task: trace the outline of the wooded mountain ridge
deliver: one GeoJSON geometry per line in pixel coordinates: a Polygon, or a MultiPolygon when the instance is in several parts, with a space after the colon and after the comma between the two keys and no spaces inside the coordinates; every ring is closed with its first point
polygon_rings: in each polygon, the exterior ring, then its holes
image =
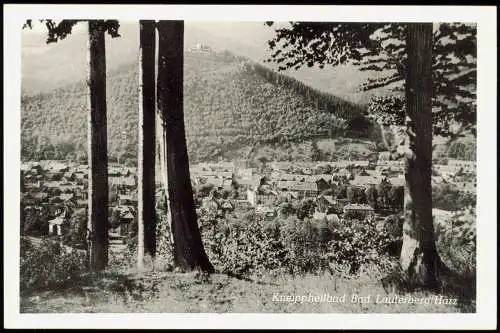
{"type": "MultiPolygon", "coordinates": [[[[184,110],[189,154],[192,161],[222,159],[230,150],[253,145],[298,142],[313,138],[334,138],[340,134],[355,137],[367,137],[371,124],[365,119],[363,107],[310,87],[297,80],[275,72],[268,68],[241,56],[236,56],[226,51],[212,56],[193,56],[186,52],[184,68],[184,110]]],[[[86,159],[86,128],[87,106],[85,82],[79,82],[46,93],[22,97],[22,156],[23,160],[38,159],[86,159]]],[[[130,63],[108,72],[108,148],[111,160],[135,160],[137,140],[138,88],[138,64],[130,63]]]]}

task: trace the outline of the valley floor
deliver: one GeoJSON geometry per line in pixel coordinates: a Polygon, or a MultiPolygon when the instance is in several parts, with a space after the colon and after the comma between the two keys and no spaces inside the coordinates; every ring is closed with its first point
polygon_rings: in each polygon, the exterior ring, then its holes
{"type": "Polygon", "coordinates": [[[193,273],[158,272],[118,274],[109,272],[92,277],[84,277],[80,281],[72,282],[65,287],[53,288],[47,291],[27,292],[21,295],[20,304],[20,313],[108,313],[147,312],[158,313],[203,312],[220,313],[227,312],[306,313],[442,313],[475,312],[475,304],[465,304],[459,298],[457,304],[447,304],[444,298],[432,293],[420,291],[407,294],[386,293],[379,281],[366,279],[362,280],[335,279],[329,275],[317,276],[313,275],[299,276],[284,275],[279,277],[259,279],[255,281],[238,279],[218,274],[207,277],[197,276],[193,273]]]}

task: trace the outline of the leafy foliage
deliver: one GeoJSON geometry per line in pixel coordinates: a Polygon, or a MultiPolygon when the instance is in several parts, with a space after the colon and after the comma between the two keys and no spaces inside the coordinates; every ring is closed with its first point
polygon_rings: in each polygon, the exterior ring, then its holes
{"type": "Polygon", "coordinates": [[[380,230],[377,228],[375,220],[369,218],[364,220],[354,219],[344,219],[342,225],[333,230],[332,240],[328,245],[328,259],[338,264],[349,264],[351,268],[351,273],[357,272],[360,267],[365,265],[374,266],[379,265],[382,270],[387,267],[384,266],[391,264],[387,260],[387,255],[393,244],[400,241],[402,234],[391,232],[391,225],[385,226],[380,230]]]}
{"type": "Polygon", "coordinates": [[[38,236],[47,235],[49,230],[49,226],[48,222],[51,216],[50,211],[44,207],[38,208],[31,206],[27,207],[27,203],[23,201],[26,199],[23,199],[21,207],[21,217],[20,221],[21,225],[21,235],[27,235],[38,236]]]}
{"type": "Polygon", "coordinates": [[[453,159],[466,160],[472,161],[476,160],[476,146],[475,142],[466,142],[458,140],[452,143],[449,147],[447,154],[448,157],[453,159]]]}
{"type": "Polygon", "coordinates": [[[68,232],[64,234],[63,241],[66,244],[72,247],[85,247],[87,241],[86,237],[87,233],[87,223],[88,215],[86,208],[77,210],[72,214],[69,223],[69,228],[68,232]]]}
{"type": "Polygon", "coordinates": [[[225,273],[246,276],[254,274],[275,273],[281,272],[296,274],[311,272],[316,273],[332,267],[350,267],[350,274],[356,274],[360,268],[373,267],[377,266],[381,272],[391,260],[389,255],[393,250],[394,244],[400,244],[402,232],[393,231],[394,227],[390,223],[378,229],[374,220],[342,220],[339,224],[309,219],[301,220],[290,214],[286,217],[277,218],[271,221],[253,213],[249,213],[242,218],[234,220],[207,215],[199,217],[204,244],[210,259],[218,271],[225,273]]]}
{"type": "MultiPolygon", "coordinates": [[[[407,26],[401,23],[332,23],[324,22],[290,22],[289,26],[277,28],[275,37],[268,42],[272,53],[269,61],[280,64],[279,69],[284,70],[290,68],[298,69],[303,66],[318,66],[322,68],[327,65],[335,66],[348,63],[356,65],[363,71],[370,71],[375,74],[360,89],[369,90],[390,85],[397,91],[403,91],[407,61],[406,42],[407,26]]],[[[435,135],[452,136],[457,133],[451,126],[456,123],[462,124],[459,132],[470,132],[475,134],[476,114],[476,32],[476,26],[472,24],[458,23],[441,23],[435,26],[433,38],[433,60],[432,69],[434,85],[433,108],[434,117],[433,122],[435,135]]],[[[393,100],[389,97],[383,111],[402,120],[397,114],[401,107],[401,102],[393,100]],[[390,108],[391,104],[397,104],[395,108],[390,108]]],[[[382,121],[386,122],[389,118],[382,116],[382,121]]],[[[381,104],[379,100],[375,100],[375,104],[381,104]]],[[[272,26],[273,22],[267,24],[272,26]]]]}
{"type": "Polygon", "coordinates": [[[476,194],[461,191],[455,184],[448,184],[443,184],[437,185],[433,187],[433,206],[436,208],[445,210],[450,211],[457,211],[469,206],[476,206],[476,194]]]}
{"type": "Polygon", "coordinates": [[[20,280],[20,285],[23,290],[32,289],[42,289],[59,285],[75,279],[80,275],[86,271],[86,259],[85,254],[75,251],[69,252],[59,244],[48,241],[43,242],[40,246],[34,246],[28,241],[22,239],[21,245],[20,280]]]}
{"type": "Polygon", "coordinates": [[[467,213],[462,213],[451,218],[444,224],[437,224],[436,229],[437,245],[443,259],[450,268],[464,276],[475,276],[476,272],[476,251],[477,237],[475,215],[467,213]]]}
{"type": "Polygon", "coordinates": [[[270,223],[255,215],[251,214],[246,216],[242,222],[238,223],[228,223],[224,221],[215,219],[213,216],[204,216],[201,226],[202,234],[206,251],[212,263],[220,273],[232,274],[240,276],[247,276],[251,274],[262,274],[283,269],[287,264],[288,260],[286,256],[286,251],[279,239],[280,231],[277,225],[270,223]]]}
{"type": "MultiPolygon", "coordinates": [[[[71,33],[74,26],[80,22],[89,21],[87,20],[65,20],[57,21],[50,19],[46,19],[42,20],[38,20],[46,26],[48,35],[46,42],[49,43],[55,43],[68,37],[71,33]]],[[[101,24],[101,28],[106,32],[113,38],[120,37],[120,34],[118,33],[120,25],[117,20],[98,20],[101,24]]],[[[23,25],[23,29],[27,28],[32,29],[33,25],[33,20],[29,19],[23,25]]]]}

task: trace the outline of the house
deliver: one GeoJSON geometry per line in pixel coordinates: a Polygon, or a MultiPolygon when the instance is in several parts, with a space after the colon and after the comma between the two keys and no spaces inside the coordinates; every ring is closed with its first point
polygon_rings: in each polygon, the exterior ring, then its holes
{"type": "Polygon", "coordinates": [[[397,160],[392,160],[382,161],[378,161],[378,166],[383,166],[397,168],[403,167],[405,163],[405,160],[403,159],[399,159],[397,160]]]}
{"type": "Polygon", "coordinates": [[[49,198],[49,204],[53,205],[54,204],[61,203],[64,201],[58,196],[53,196],[49,198]]]}
{"type": "Polygon", "coordinates": [[[405,178],[399,177],[390,177],[392,178],[388,178],[389,184],[390,182],[393,187],[401,187],[405,185],[405,178]]]}
{"type": "Polygon", "coordinates": [[[20,168],[21,172],[26,173],[30,171],[32,166],[30,165],[32,164],[26,163],[21,163],[21,164],[20,168]]]}
{"type": "Polygon", "coordinates": [[[118,206],[117,208],[120,212],[119,224],[114,228],[110,229],[110,236],[124,236],[128,233],[130,222],[134,221],[135,217],[130,206],[118,206]]]}
{"type": "Polygon", "coordinates": [[[210,46],[201,44],[202,43],[198,43],[194,48],[188,48],[187,52],[190,53],[204,55],[213,55],[216,53],[210,46]]]}
{"type": "Polygon", "coordinates": [[[63,173],[62,172],[58,172],[51,171],[45,174],[45,178],[51,181],[60,181],[62,179],[63,175],[63,173]]]}
{"type": "Polygon", "coordinates": [[[223,210],[219,201],[212,196],[208,196],[202,200],[202,210],[204,210],[208,212],[209,213],[215,214],[218,216],[223,216],[223,210]]]}
{"type": "Polygon", "coordinates": [[[277,195],[277,193],[273,191],[262,191],[259,189],[248,189],[247,192],[247,199],[250,204],[255,207],[255,206],[260,205],[268,206],[272,204],[277,195]]]}
{"type": "Polygon", "coordinates": [[[316,183],[308,182],[286,181],[280,181],[276,184],[276,188],[280,191],[287,192],[295,192],[298,194],[298,198],[311,197],[317,196],[318,192],[318,188],[316,183]]]}
{"type": "Polygon", "coordinates": [[[68,211],[64,210],[62,212],[57,215],[54,219],[50,220],[49,221],[49,235],[54,235],[61,236],[63,232],[63,228],[67,220],[67,212],[68,211]]]}
{"type": "Polygon", "coordinates": [[[128,205],[132,205],[138,201],[137,194],[133,193],[135,194],[119,194],[119,205],[123,205],[127,206],[128,205]]]}
{"type": "Polygon", "coordinates": [[[320,195],[316,200],[316,202],[317,208],[315,209],[319,212],[325,213],[334,212],[341,213],[343,212],[344,204],[332,196],[328,195],[320,195]]]}
{"type": "Polygon", "coordinates": [[[49,235],[54,235],[61,236],[62,234],[62,229],[65,222],[65,219],[61,217],[57,217],[49,221],[49,235]]]}
{"type": "Polygon", "coordinates": [[[73,192],[78,199],[87,199],[88,195],[88,193],[83,186],[77,186],[74,188],[74,192],[73,192]]]}
{"type": "Polygon", "coordinates": [[[369,161],[367,160],[359,160],[355,161],[347,161],[347,165],[358,167],[368,167],[369,165],[369,161]]]}
{"type": "Polygon", "coordinates": [[[35,181],[37,182],[31,182],[24,184],[26,190],[27,189],[39,189],[41,186],[41,182],[39,181],[35,181]]]}
{"type": "Polygon", "coordinates": [[[232,179],[233,175],[233,172],[229,171],[216,171],[215,174],[217,177],[225,179],[232,179]]]}
{"type": "Polygon", "coordinates": [[[335,161],[331,162],[331,166],[334,168],[345,168],[349,165],[349,161],[343,160],[339,161],[335,161]]]}
{"type": "Polygon", "coordinates": [[[224,179],[212,176],[211,176],[204,177],[205,180],[204,184],[209,184],[214,186],[214,188],[218,189],[222,189],[224,184],[224,179]]]}
{"type": "Polygon", "coordinates": [[[108,182],[110,186],[115,185],[121,185],[121,176],[117,175],[108,175],[108,182]]]}
{"type": "Polygon", "coordinates": [[[337,176],[342,177],[349,177],[351,175],[350,171],[349,171],[346,169],[340,169],[336,174],[337,176]]]}
{"type": "Polygon", "coordinates": [[[124,220],[128,222],[132,221],[134,219],[134,215],[132,213],[130,209],[128,210],[127,210],[125,214],[122,216],[120,217],[124,220]]]}
{"type": "Polygon", "coordinates": [[[74,182],[79,185],[85,185],[87,182],[88,175],[87,174],[79,173],[75,173],[74,176],[74,182]]]}
{"type": "Polygon", "coordinates": [[[43,187],[47,188],[51,188],[51,189],[55,188],[59,188],[60,184],[58,181],[48,181],[50,182],[45,182],[43,183],[43,187]]]}
{"type": "Polygon", "coordinates": [[[246,188],[251,188],[256,189],[265,183],[265,177],[260,175],[252,175],[251,178],[246,178],[246,177],[239,179],[236,180],[237,183],[242,186],[246,188]]]}
{"type": "Polygon", "coordinates": [[[74,198],[74,194],[72,193],[62,193],[60,196],[61,200],[64,202],[71,200],[75,199],[74,198]]]}
{"type": "Polygon", "coordinates": [[[344,214],[349,213],[353,213],[360,214],[364,216],[369,216],[374,214],[374,209],[370,206],[366,204],[349,204],[343,207],[344,214]]]}
{"type": "Polygon", "coordinates": [[[234,211],[235,207],[235,205],[229,200],[224,200],[220,205],[223,211],[234,211]]]}
{"type": "Polygon", "coordinates": [[[313,220],[321,221],[325,221],[337,224],[341,221],[340,220],[337,214],[329,214],[321,212],[314,212],[313,216],[312,217],[313,220]]]}
{"type": "Polygon", "coordinates": [[[251,178],[253,174],[253,169],[249,168],[239,168],[235,170],[235,175],[236,177],[247,178],[251,178]]]}
{"type": "Polygon", "coordinates": [[[314,173],[314,172],[313,168],[309,167],[302,167],[301,170],[304,175],[313,175],[314,173]]]}
{"type": "Polygon", "coordinates": [[[58,187],[61,192],[64,193],[73,193],[75,190],[75,185],[70,183],[60,183],[59,187],[58,187]]]}
{"type": "Polygon", "coordinates": [[[290,181],[294,180],[298,180],[298,179],[301,175],[292,174],[284,173],[277,171],[272,171],[270,175],[270,179],[275,180],[286,180],[290,181]]]}
{"type": "Polygon", "coordinates": [[[216,176],[216,172],[210,169],[206,170],[202,169],[197,169],[193,171],[193,175],[200,176],[216,176]]]}
{"type": "Polygon", "coordinates": [[[48,193],[44,192],[38,192],[33,195],[33,198],[39,201],[45,201],[48,197],[48,193]]]}
{"type": "Polygon", "coordinates": [[[54,163],[56,164],[51,164],[50,169],[51,172],[56,173],[63,174],[68,171],[69,171],[69,167],[67,164],[63,163],[54,163]]]}
{"type": "Polygon", "coordinates": [[[289,162],[272,162],[268,165],[270,165],[271,169],[278,171],[288,171],[291,167],[291,163],[289,162]]]}
{"type": "Polygon", "coordinates": [[[276,216],[276,210],[273,208],[261,205],[258,205],[256,208],[255,212],[258,214],[264,215],[267,218],[272,218],[276,216]]]}
{"type": "Polygon", "coordinates": [[[76,206],[80,208],[85,207],[88,205],[88,201],[83,199],[80,199],[76,200],[76,206]]]}
{"type": "Polygon", "coordinates": [[[378,156],[378,163],[390,160],[391,156],[391,153],[388,151],[383,151],[385,152],[380,152],[378,156]]]}
{"type": "Polygon", "coordinates": [[[247,199],[249,203],[253,206],[256,206],[257,204],[257,190],[253,189],[247,189],[247,199]]]}
{"type": "Polygon", "coordinates": [[[382,177],[382,175],[379,170],[373,169],[375,170],[369,169],[364,169],[364,172],[369,176],[380,178],[382,177]]]}
{"type": "Polygon", "coordinates": [[[43,171],[43,169],[41,165],[39,164],[32,164],[30,168],[30,173],[34,175],[38,175],[42,173],[43,171]]]}
{"type": "Polygon", "coordinates": [[[72,171],[68,171],[63,174],[63,178],[68,181],[70,181],[74,180],[74,173],[72,171]]]}
{"type": "Polygon", "coordinates": [[[223,179],[222,184],[222,189],[227,190],[231,190],[233,187],[233,183],[232,179],[223,179]]]}
{"type": "Polygon", "coordinates": [[[136,180],[134,176],[126,176],[128,177],[120,176],[111,176],[113,177],[108,177],[108,180],[110,185],[114,185],[128,187],[135,187],[136,185],[136,180]]]}
{"type": "Polygon", "coordinates": [[[227,162],[221,161],[217,163],[209,163],[211,164],[206,163],[204,166],[204,168],[208,168],[213,170],[216,171],[227,171],[232,173],[234,171],[235,167],[235,166],[234,162],[227,162]]]}
{"type": "Polygon", "coordinates": [[[130,171],[129,170],[118,165],[112,165],[114,166],[109,166],[108,171],[108,176],[114,176],[112,177],[123,176],[128,176],[130,175],[130,171]]]}
{"type": "Polygon", "coordinates": [[[351,179],[350,184],[354,186],[366,187],[379,185],[378,184],[381,182],[382,178],[381,177],[365,176],[356,176],[352,181],[351,179]]]}
{"type": "Polygon", "coordinates": [[[331,180],[329,181],[328,181],[324,178],[315,177],[318,179],[314,182],[316,182],[319,193],[320,192],[331,189],[332,188],[332,184],[331,180]]]}

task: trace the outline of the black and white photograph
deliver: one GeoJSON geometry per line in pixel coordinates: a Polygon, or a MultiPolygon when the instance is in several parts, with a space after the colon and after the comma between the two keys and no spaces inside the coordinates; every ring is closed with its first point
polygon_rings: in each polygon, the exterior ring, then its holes
{"type": "MultiPolygon", "coordinates": [[[[319,325],[314,317],[292,326],[303,314],[322,314],[336,326],[349,327],[327,318],[371,314],[363,325],[395,325],[387,315],[404,314],[400,329],[418,320],[410,315],[432,316],[434,325],[455,314],[461,323],[496,327],[496,7],[439,8],[433,13],[417,6],[395,9],[373,6],[130,6],[7,6],[9,33],[16,36],[3,45],[13,62],[4,66],[4,95],[10,104],[4,110],[4,140],[12,142],[5,157],[4,252],[13,298],[8,297],[13,326],[57,327],[58,316],[70,314],[65,328],[89,327],[100,314],[116,315],[116,326],[107,321],[108,328],[151,327],[139,318],[121,314],[154,315],[160,328],[170,328],[172,314],[179,314],[189,328],[200,314],[214,326],[223,327],[221,315],[274,315],[274,326],[301,327],[319,325]],[[387,17],[375,18],[368,14],[387,10],[387,17]],[[136,324],[124,325],[134,317],[136,324]]],[[[265,327],[266,318],[244,317],[240,328],[265,327]]]]}

